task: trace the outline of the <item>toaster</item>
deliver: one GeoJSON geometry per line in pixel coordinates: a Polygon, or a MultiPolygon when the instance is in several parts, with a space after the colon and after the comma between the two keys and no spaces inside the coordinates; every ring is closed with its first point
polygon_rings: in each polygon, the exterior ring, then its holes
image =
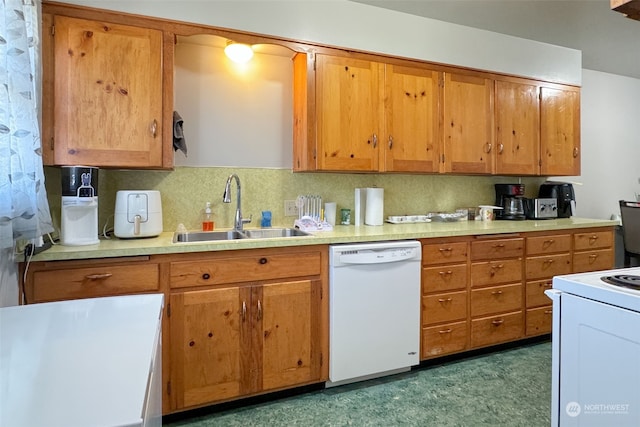
{"type": "Polygon", "coordinates": [[[533,198],[525,200],[525,214],[528,219],[550,219],[558,217],[557,202],[557,198],[533,198]]]}
{"type": "Polygon", "coordinates": [[[120,238],[133,238],[154,237],[159,235],[163,230],[162,210],[160,192],[153,190],[143,190],[139,191],[118,191],[116,195],[116,199],[114,219],[114,234],[120,238]]]}

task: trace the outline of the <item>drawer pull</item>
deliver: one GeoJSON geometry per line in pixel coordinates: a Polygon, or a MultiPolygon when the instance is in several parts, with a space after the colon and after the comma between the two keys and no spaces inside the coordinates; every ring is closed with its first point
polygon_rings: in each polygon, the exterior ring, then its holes
{"type": "Polygon", "coordinates": [[[553,239],[549,239],[544,242],[549,245],[550,245],[554,243],[556,241],[553,239]]]}
{"type": "Polygon", "coordinates": [[[267,264],[268,260],[267,258],[263,257],[264,258],[260,258],[259,263],[262,265],[267,264]]]}
{"type": "Polygon", "coordinates": [[[544,261],[544,264],[551,264],[555,262],[555,260],[553,259],[548,259],[544,261]]]}
{"type": "Polygon", "coordinates": [[[591,236],[590,236],[589,240],[597,240],[598,238],[598,236],[597,235],[593,235],[591,236]]]}
{"type": "Polygon", "coordinates": [[[192,339],[189,343],[189,346],[192,347],[196,344],[195,343],[192,339]]]}
{"type": "Polygon", "coordinates": [[[259,299],[257,303],[257,308],[258,312],[257,313],[257,320],[261,320],[262,318],[262,307],[261,302],[259,299]]]}
{"type": "Polygon", "coordinates": [[[452,298],[450,297],[448,298],[441,298],[437,300],[441,303],[450,302],[452,301],[452,298]]]}
{"type": "Polygon", "coordinates": [[[442,276],[447,275],[451,275],[452,273],[452,271],[450,270],[446,271],[441,271],[438,273],[442,276]]]}
{"type": "Polygon", "coordinates": [[[493,248],[504,248],[505,246],[505,244],[501,243],[499,244],[497,244],[493,245],[493,248]]]}
{"type": "Polygon", "coordinates": [[[440,329],[439,334],[448,334],[452,332],[452,329],[450,328],[448,328],[444,330],[441,330],[440,329]]]}
{"type": "Polygon", "coordinates": [[[590,253],[589,258],[594,259],[595,259],[599,256],[596,254],[591,254],[590,253]]]}
{"type": "Polygon", "coordinates": [[[544,314],[551,314],[553,313],[552,310],[546,310],[545,309],[544,314]]]}
{"type": "Polygon", "coordinates": [[[97,274],[93,274],[87,275],[84,277],[90,280],[101,280],[106,279],[112,276],[112,273],[101,273],[97,274]]]}
{"type": "Polygon", "coordinates": [[[492,291],[491,294],[494,295],[500,295],[504,292],[502,290],[498,290],[496,291],[492,291]]]}
{"type": "Polygon", "coordinates": [[[504,320],[502,319],[496,319],[492,321],[492,323],[494,326],[498,326],[504,323],[504,320]]]}
{"type": "Polygon", "coordinates": [[[246,303],[244,300],[242,303],[242,322],[245,322],[246,318],[246,303]]]}
{"type": "Polygon", "coordinates": [[[204,280],[208,280],[210,279],[210,275],[209,273],[205,273],[202,275],[202,279],[204,280]]]}
{"type": "Polygon", "coordinates": [[[442,252],[451,252],[453,249],[449,247],[447,248],[439,248],[439,251],[442,252]]]}

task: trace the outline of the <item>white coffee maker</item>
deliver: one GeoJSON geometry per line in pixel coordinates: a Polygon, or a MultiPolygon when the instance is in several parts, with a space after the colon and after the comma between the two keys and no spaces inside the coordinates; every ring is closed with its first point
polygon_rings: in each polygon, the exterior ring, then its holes
{"type": "Polygon", "coordinates": [[[61,171],[62,197],[61,210],[61,228],[60,239],[62,245],[75,246],[95,244],[99,243],[98,234],[98,168],[83,166],[62,166],[61,171]]]}

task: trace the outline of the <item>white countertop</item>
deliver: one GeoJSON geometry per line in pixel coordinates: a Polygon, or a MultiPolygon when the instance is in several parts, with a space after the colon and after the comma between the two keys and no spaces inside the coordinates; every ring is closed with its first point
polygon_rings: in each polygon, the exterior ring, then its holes
{"type": "Polygon", "coordinates": [[[31,426],[63,427],[118,426],[139,425],[142,418],[144,401],[158,334],[163,304],[163,294],[149,294],[65,301],[4,308],[0,308],[0,426],[12,427],[31,426]]]}

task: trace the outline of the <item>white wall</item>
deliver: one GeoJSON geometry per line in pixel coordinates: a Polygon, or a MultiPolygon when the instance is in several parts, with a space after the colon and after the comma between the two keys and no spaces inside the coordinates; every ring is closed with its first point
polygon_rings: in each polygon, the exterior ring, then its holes
{"type": "Polygon", "coordinates": [[[574,186],[577,203],[577,216],[604,219],[619,214],[618,200],[633,200],[636,193],[640,193],[640,80],[627,77],[584,69],[581,96],[581,144],[582,158],[581,177],[557,177],[558,180],[579,182],[583,184],[574,186]]]}
{"type": "Polygon", "coordinates": [[[576,50],[402,13],[343,0],[195,0],[152,0],[142,1],[66,0],[71,3],[181,21],[190,22],[336,46],[464,66],[579,85],[581,81],[581,52],[576,50]]]}

